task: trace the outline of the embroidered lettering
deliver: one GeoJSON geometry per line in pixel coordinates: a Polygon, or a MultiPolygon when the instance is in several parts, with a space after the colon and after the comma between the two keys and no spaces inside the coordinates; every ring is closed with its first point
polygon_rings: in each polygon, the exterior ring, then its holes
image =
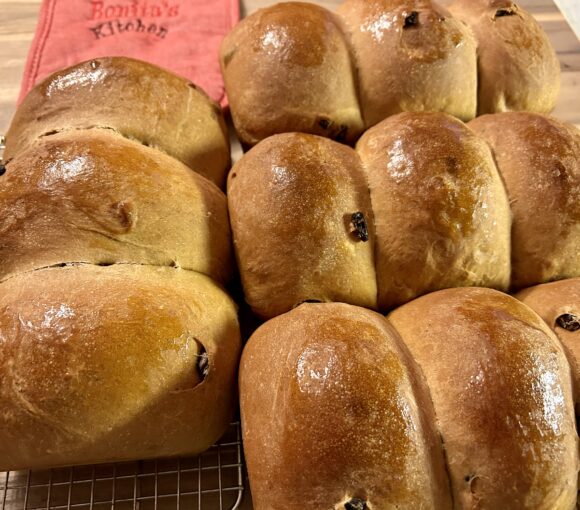
{"type": "Polygon", "coordinates": [[[138,17],[147,18],[177,17],[179,14],[180,4],[176,2],[171,3],[170,0],[164,0],[151,2],[150,0],[136,0],[111,2],[106,0],[90,0],[91,10],[89,20],[113,20],[116,18],[134,18],[138,17]]]}
{"type": "Polygon", "coordinates": [[[128,32],[147,33],[155,36],[164,40],[169,31],[167,27],[158,25],[157,23],[151,23],[147,24],[140,18],[123,21],[117,19],[101,23],[93,27],[89,27],[96,39],[100,39],[115,35],[121,35],[128,32]]]}

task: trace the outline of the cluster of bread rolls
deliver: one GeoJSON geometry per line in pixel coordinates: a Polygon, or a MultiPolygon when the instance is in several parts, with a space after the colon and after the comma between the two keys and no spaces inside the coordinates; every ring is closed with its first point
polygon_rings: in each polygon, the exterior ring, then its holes
{"type": "MultiPolygon", "coordinates": [[[[245,347],[240,368],[240,396],[244,445],[255,510],[331,509],[340,510],[417,509],[448,510],[573,510],[577,499],[578,449],[570,368],[557,337],[535,312],[514,298],[491,289],[457,287],[425,295],[395,310],[387,318],[362,308],[340,303],[302,304],[290,312],[268,321],[255,332],[245,347]]],[[[522,293],[522,299],[538,308],[560,334],[577,335],[579,316],[572,321],[567,317],[579,311],[580,279],[549,284],[522,293]],[[575,301],[570,311],[568,299],[575,301]]],[[[578,351],[570,335],[568,348],[578,351]]]]}
{"type": "Polygon", "coordinates": [[[0,179],[0,470],[110,461],[198,453],[209,447],[224,432],[235,409],[240,337],[236,306],[221,287],[232,277],[233,265],[226,196],[214,183],[223,184],[229,161],[229,144],[220,108],[190,82],[148,64],[124,58],[102,58],[80,64],[50,76],[29,94],[15,116],[6,141],[6,162],[0,179]]]}
{"type": "Polygon", "coordinates": [[[576,128],[538,114],[508,112],[480,117],[467,125],[443,113],[402,113],[388,118],[366,132],[353,149],[322,137],[297,133],[275,135],[259,143],[235,164],[228,178],[229,211],[239,269],[246,299],[256,314],[263,318],[272,318],[305,301],[338,301],[385,311],[426,293],[449,287],[480,286],[508,290],[580,275],[580,134],[576,128]]]}
{"type": "Polygon", "coordinates": [[[391,115],[406,111],[443,111],[467,122],[477,114],[522,110],[548,114],[554,107],[560,84],[559,62],[547,37],[533,17],[511,0],[456,0],[448,10],[429,0],[346,0],[335,14],[319,6],[298,2],[281,3],[258,11],[241,21],[223,41],[220,52],[221,65],[235,128],[243,144],[250,146],[273,134],[294,131],[316,134],[349,143],[357,139],[363,131],[391,115]]]}

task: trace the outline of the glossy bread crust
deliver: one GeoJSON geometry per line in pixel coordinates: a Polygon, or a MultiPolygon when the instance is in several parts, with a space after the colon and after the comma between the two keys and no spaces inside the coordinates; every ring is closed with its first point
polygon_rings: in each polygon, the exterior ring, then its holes
{"type": "Polygon", "coordinates": [[[535,311],[557,335],[565,350],[572,372],[577,412],[580,408],[580,278],[573,278],[531,287],[518,293],[516,297],[535,311]]]}
{"type": "Polygon", "coordinates": [[[580,276],[580,131],[575,127],[543,115],[521,112],[511,112],[480,117],[469,123],[469,127],[489,143],[509,197],[513,217],[512,240],[512,288],[517,289],[553,280],[580,276]]]}
{"type": "Polygon", "coordinates": [[[264,324],[251,337],[243,353],[240,371],[240,393],[243,436],[254,506],[255,510],[301,510],[359,508],[344,505],[355,498],[371,509],[414,510],[419,508],[443,510],[452,508],[441,447],[435,430],[431,404],[420,375],[401,347],[399,337],[383,317],[365,309],[338,303],[320,304],[305,304],[264,324]]]}
{"type": "Polygon", "coordinates": [[[476,112],[477,82],[476,44],[470,30],[441,7],[428,0],[346,0],[338,10],[350,38],[354,59],[356,63],[361,107],[366,127],[372,126],[389,116],[404,111],[439,111],[447,113],[466,121],[472,119],[476,112]]]}
{"type": "Polygon", "coordinates": [[[278,133],[297,131],[325,136],[344,142],[354,142],[364,128],[359,108],[354,75],[347,42],[336,16],[322,7],[300,2],[288,2],[261,9],[239,22],[221,43],[220,60],[235,128],[242,143],[250,146],[271,135],[278,133]]]}
{"type": "Polygon", "coordinates": [[[486,286],[504,290],[508,288],[510,271],[510,236],[511,218],[507,196],[488,147],[465,125],[451,116],[439,113],[401,113],[382,122],[365,133],[356,147],[368,177],[375,222],[376,238],[376,266],[379,292],[378,301],[380,309],[390,309],[423,294],[447,287],[470,286],[486,286]]]}
{"type": "Polygon", "coordinates": [[[230,298],[209,278],[191,271],[135,265],[117,265],[106,267],[82,265],[39,270],[21,274],[0,284],[0,470],[27,469],[167,456],[196,454],[208,448],[225,430],[232,416],[236,400],[235,379],[240,343],[236,309],[230,298]],[[198,359],[206,352],[209,368],[207,374],[198,359]]]}
{"type": "Polygon", "coordinates": [[[151,64],[124,57],[105,57],[91,60],[54,73],[33,88],[18,108],[6,137],[6,149],[3,157],[8,160],[30,147],[43,135],[60,131],[96,127],[113,129],[126,137],[166,152],[221,187],[225,184],[225,180],[230,161],[229,140],[221,109],[203,91],[187,80],[151,64]]]}
{"type": "Polygon", "coordinates": [[[400,335],[425,377],[434,406],[437,424],[444,444],[456,508],[490,510],[569,510],[575,507],[577,487],[578,455],[569,366],[558,340],[537,314],[514,298],[489,289],[446,289],[424,296],[395,310],[388,318],[400,335]]]}
{"type": "Polygon", "coordinates": [[[203,273],[223,283],[227,282],[233,273],[233,261],[226,198],[217,187],[176,160],[160,152],[129,140],[109,130],[92,129],[68,131],[43,138],[28,150],[22,152],[6,165],[6,171],[0,178],[0,280],[18,272],[69,262],[87,262],[95,264],[109,264],[117,262],[177,266],[203,273]]]}
{"type": "Polygon", "coordinates": [[[469,26],[473,32],[477,41],[478,61],[478,115],[508,111],[529,111],[548,114],[555,107],[560,87],[560,64],[548,37],[531,14],[511,0],[457,0],[449,7],[452,14],[469,26]]]}
{"type": "Polygon", "coordinates": [[[237,260],[247,302],[261,318],[270,318],[285,312],[306,300],[346,302],[375,309],[377,292],[374,258],[374,235],[372,210],[365,174],[353,149],[321,137],[296,132],[269,137],[249,151],[231,170],[228,182],[228,199],[231,223],[237,260]],[[366,241],[356,233],[352,223],[353,213],[362,213],[369,234],[366,241]]]}

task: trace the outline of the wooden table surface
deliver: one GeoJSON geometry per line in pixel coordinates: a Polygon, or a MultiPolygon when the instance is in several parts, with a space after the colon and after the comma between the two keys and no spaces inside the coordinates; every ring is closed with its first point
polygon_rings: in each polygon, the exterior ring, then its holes
{"type": "MultiPolygon", "coordinates": [[[[40,0],[0,0],[0,133],[5,133],[14,111],[27,52],[31,42],[36,24],[40,0]]],[[[580,43],[564,19],[551,0],[521,0],[520,5],[532,12],[547,32],[559,56],[562,72],[562,87],[558,103],[553,115],[561,119],[575,124],[580,127],[580,43]]],[[[266,0],[244,0],[241,13],[248,14],[263,6],[274,2],[266,0]]],[[[314,1],[333,10],[342,0],[314,1]]],[[[251,509],[251,500],[246,496],[241,509],[251,509]]]]}

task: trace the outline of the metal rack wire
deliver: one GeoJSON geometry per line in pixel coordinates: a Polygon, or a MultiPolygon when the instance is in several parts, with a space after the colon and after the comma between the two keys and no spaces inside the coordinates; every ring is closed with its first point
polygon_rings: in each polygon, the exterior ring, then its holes
{"type": "Polygon", "coordinates": [[[234,510],[239,507],[243,494],[243,465],[239,422],[233,422],[220,441],[198,457],[130,462],[104,465],[71,467],[40,471],[25,471],[0,473],[0,510],[190,510],[234,510]]]}

